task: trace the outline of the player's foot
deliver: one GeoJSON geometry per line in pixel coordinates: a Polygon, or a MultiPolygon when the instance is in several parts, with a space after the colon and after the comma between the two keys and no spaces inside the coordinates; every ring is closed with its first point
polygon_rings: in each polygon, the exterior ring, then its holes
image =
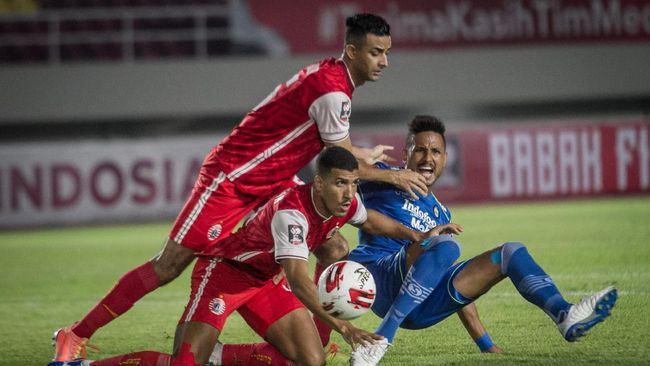
{"type": "Polygon", "coordinates": [[[591,296],[590,296],[571,306],[566,317],[562,322],[558,324],[558,328],[565,339],[571,343],[586,335],[587,331],[610,315],[611,311],[615,304],[617,299],[617,290],[611,286],[591,296]]]}
{"type": "Polygon", "coordinates": [[[75,360],[73,361],[57,361],[51,362],[46,366],[90,366],[93,361],[91,360],[75,360]]]}
{"type": "Polygon", "coordinates": [[[62,328],[56,331],[52,339],[55,350],[53,361],[70,361],[80,359],[85,359],[87,356],[87,347],[98,349],[94,346],[87,344],[88,339],[79,337],[71,331],[72,326],[67,326],[69,327],[62,328]]]}
{"type": "Polygon", "coordinates": [[[350,360],[350,366],[372,366],[377,365],[383,356],[386,352],[390,344],[386,338],[377,341],[373,344],[363,345],[358,345],[351,355],[350,360]]]}

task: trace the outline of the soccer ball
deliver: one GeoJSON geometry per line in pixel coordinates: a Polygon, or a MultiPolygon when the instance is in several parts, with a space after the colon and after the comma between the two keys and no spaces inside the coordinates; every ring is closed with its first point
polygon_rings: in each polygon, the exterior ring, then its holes
{"type": "Polygon", "coordinates": [[[362,265],[353,261],[344,260],[334,263],[326,268],[319,278],[318,285],[318,294],[321,305],[325,311],[332,316],[344,320],[348,320],[360,317],[368,311],[373,303],[376,295],[376,286],[372,274],[362,265]]]}

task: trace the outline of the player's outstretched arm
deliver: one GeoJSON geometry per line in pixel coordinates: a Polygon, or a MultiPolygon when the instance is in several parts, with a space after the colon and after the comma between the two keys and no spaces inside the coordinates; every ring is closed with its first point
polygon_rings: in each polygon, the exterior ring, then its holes
{"type": "MultiPolygon", "coordinates": [[[[413,198],[418,199],[420,195],[426,195],[428,191],[425,178],[421,175],[413,171],[406,169],[397,170],[383,169],[379,169],[367,163],[363,153],[361,157],[356,155],[355,156],[359,161],[359,177],[364,180],[371,181],[377,181],[387,183],[396,186],[396,187],[409,193],[413,198]]],[[[346,148],[354,154],[364,151],[363,148],[356,147],[352,145],[351,140],[348,138],[334,144],[325,144],[328,146],[340,146],[346,148]]]]}
{"type": "Polygon", "coordinates": [[[369,165],[372,165],[378,162],[392,162],[396,160],[391,157],[384,152],[392,150],[395,148],[392,146],[379,144],[372,148],[367,148],[352,146],[352,152],[355,157],[369,165]]]}
{"type": "Polygon", "coordinates": [[[461,321],[471,338],[475,341],[481,352],[486,353],[503,353],[503,350],[493,343],[489,335],[481,322],[477,309],[474,303],[470,303],[459,310],[457,313],[461,321]]]}
{"type": "Polygon", "coordinates": [[[325,312],[320,305],[318,298],[316,286],[310,278],[308,274],[308,262],[301,259],[283,259],[281,263],[290,286],[293,293],[313,314],[322,320],[333,329],[341,334],[346,342],[350,344],[354,349],[356,344],[367,344],[383,338],[375,334],[355,327],[348,321],[337,319],[331,316],[325,312]]]}
{"type": "Polygon", "coordinates": [[[365,222],[358,227],[362,230],[372,235],[383,236],[398,239],[403,239],[411,241],[421,241],[427,238],[427,233],[418,232],[412,230],[391,218],[371,209],[367,209],[367,218],[365,222]]]}

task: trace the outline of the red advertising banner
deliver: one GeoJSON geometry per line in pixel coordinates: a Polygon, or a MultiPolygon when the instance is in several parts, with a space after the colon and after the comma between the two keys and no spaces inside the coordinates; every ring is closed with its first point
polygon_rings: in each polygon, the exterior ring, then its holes
{"type": "MultiPolygon", "coordinates": [[[[626,194],[650,194],[650,146],[649,141],[650,119],[641,120],[594,123],[555,123],[532,127],[528,123],[508,128],[490,128],[472,129],[449,135],[447,139],[449,157],[445,173],[436,185],[435,192],[448,202],[510,201],[626,194]]],[[[371,136],[355,136],[369,144],[387,143],[402,149],[403,137],[394,135],[371,136]]]]}
{"type": "Polygon", "coordinates": [[[371,12],[383,16],[390,24],[394,47],[401,49],[435,48],[483,45],[489,46],[498,45],[602,42],[621,41],[650,42],[650,3],[646,0],[467,0],[463,1],[379,0],[319,0],[303,1],[277,0],[273,1],[249,0],[250,11],[256,21],[284,40],[292,53],[333,52],[342,50],[346,17],[357,12],[371,12]]]}
{"type": "MultiPolygon", "coordinates": [[[[156,139],[99,140],[70,142],[7,144],[0,146],[0,228],[160,219],[171,219],[177,214],[192,188],[205,153],[224,136],[217,135],[156,139]]],[[[650,118],[611,122],[575,122],[544,124],[523,123],[509,127],[468,129],[447,135],[448,160],[445,171],[434,188],[437,195],[447,203],[462,202],[547,200],[575,197],[650,193],[650,118]]],[[[400,163],[405,131],[387,133],[365,132],[353,129],[352,138],[356,145],[390,144],[396,147],[392,154],[400,163]]],[[[306,170],[304,177],[309,179],[312,174],[306,170]]]]}

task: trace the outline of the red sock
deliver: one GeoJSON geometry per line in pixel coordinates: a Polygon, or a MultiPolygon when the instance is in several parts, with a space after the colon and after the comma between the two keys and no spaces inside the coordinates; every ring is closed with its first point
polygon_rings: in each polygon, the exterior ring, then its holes
{"type": "Polygon", "coordinates": [[[292,366],[294,363],[289,360],[278,350],[270,344],[265,343],[247,344],[223,344],[221,365],[227,366],[231,365],[268,366],[292,366]]]}
{"type": "Polygon", "coordinates": [[[72,331],[78,336],[84,338],[90,338],[96,330],[110,322],[131,308],[133,304],[150,292],[159,287],[158,277],[155,273],[152,262],[148,262],[124,274],[105,297],[100,300],[87,314],[83,319],[73,326],[72,331]]]}
{"type": "Polygon", "coordinates": [[[194,355],[191,351],[191,345],[187,343],[183,343],[180,350],[179,354],[171,361],[171,366],[203,366],[196,363],[194,355]]]}
{"type": "Polygon", "coordinates": [[[171,357],[169,354],[152,351],[142,351],[144,352],[139,352],[127,354],[106,359],[92,362],[90,366],[121,366],[126,365],[149,366],[170,366],[170,361],[171,357]]]}
{"type": "MultiPolygon", "coordinates": [[[[323,348],[329,343],[332,329],[325,323],[315,316],[313,316],[313,319],[320,337],[323,348]]],[[[320,277],[325,268],[318,263],[316,263],[314,277],[314,283],[317,284],[320,277]]]]}

